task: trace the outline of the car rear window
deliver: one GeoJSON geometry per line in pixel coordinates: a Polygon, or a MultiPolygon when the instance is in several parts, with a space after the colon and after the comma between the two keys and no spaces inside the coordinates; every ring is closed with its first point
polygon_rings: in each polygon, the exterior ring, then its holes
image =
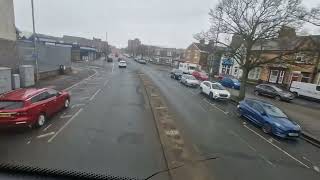
{"type": "Polygon", "coordinates": [[[0,110],[11,110],[21,108],[23,107],[23,102],[21,101],[12,101],[0,100],[0,110]]]}

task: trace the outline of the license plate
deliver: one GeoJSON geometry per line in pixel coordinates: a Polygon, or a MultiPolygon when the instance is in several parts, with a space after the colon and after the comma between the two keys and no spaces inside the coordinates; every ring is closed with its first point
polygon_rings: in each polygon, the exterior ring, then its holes
{"type": "Polygon", "coordinates": [[[3,113],[4,114],[0,114],[0,117],[11,117],[11,114],[7,114],[3,113]]]}
{"type": "Polygon", "coordinates": [[[292,136],[299,136],[299,134],[297,133],[290,133],[287,135],[292,136]]]}

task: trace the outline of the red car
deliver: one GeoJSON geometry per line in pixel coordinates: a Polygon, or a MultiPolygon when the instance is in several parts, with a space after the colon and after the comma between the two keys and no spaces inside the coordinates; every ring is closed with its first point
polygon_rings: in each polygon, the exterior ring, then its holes
{"type": "Polygon", "coordinates": [[[20,89],[9,92],[4,94],[0,96],[0,126],[10,127],[11,126],[20,126],[18,125],[33,127],[40,127],[44,125],[47,118],[64,108],[68,108],[70,104],[70,96],[68,92],[53,90],[55,89],[47,88],[38,89],[32,88],[25,89],[20,89]]]}
{"type": "Polygon", "coordinates": [[[201,81],[208,81],[209,79],[208,75],[204,72],[194,71],[192,74],[195,78],[201,81]]]}

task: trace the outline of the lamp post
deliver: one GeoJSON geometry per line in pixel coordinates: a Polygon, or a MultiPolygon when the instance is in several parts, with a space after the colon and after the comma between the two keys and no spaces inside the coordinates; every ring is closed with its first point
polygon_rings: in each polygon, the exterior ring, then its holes
{"type": "Polygon", "coordinates": [[[33,0],[31,0],[32,16],[33,30],[33,34],[34,48],[34,52],[33,56],[35,57],[36,75],[36,81],[40,80],[39,79],[39,73],[38,58],[37,43],[37,41],[35,29],[34,11],[34,4],[33,0]]]}

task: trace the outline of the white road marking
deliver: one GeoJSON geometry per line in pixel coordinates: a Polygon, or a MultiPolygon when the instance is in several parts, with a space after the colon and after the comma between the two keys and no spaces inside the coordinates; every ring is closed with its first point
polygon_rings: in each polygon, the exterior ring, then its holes
{"type": "Polygon", "coordinates": [[[204,101],[211,105],[211,106],[215,106],[216,105],[210,102],[205,98],[203,98],[203,102],[204,101]]]}
{"type": "Polygon", "coordinates": [[[237,137],[245,144],[253,151],[256,152],[258,151],[252,146],[238,134],[231,130],[230,129],[229,133],[237,137]]]}
{"type": "Polygon", "coordinates": [[[159,107],[155,107],[156,110],[167,109],[167,107],[161,106],[159,107]]]}
{"type": "Polygon", "coordinates": [[[228,114],[229,112],[223,110],[215,105],[213,107],[217,109],[225,114],[228,114]]]}
{"type": "Polygon", "coordinates": [[[71,109],[77,107],[86,105],[84,104],[75,104],[71,106],[71,109]]]}
{"type": "Polygon", "coordinates": [[[199,103],[200,108],[205,112],[207,112],[207,110],[200,104],[199,103]]]}
{"type": "Polygon", "coordinates": [[[275,167],[275,165],[264,156],[260,154],[258,155],[265,161],[270,164],[270,165],[275,167]]]}
{"type": "Polygon", "coordinates": [[[104,86],[106,86],[108,84],[109,80],[107,80],[104,82],[104,86]]]}
{"type": "Polygon", "coordinates": [[[82,100],[83,100],[91,98],[89,97],[82,97],[77,99],[82,100]]]}
{"type": "Polygon", "coordinates": [[[252,129],[245,125],[243,126],[261,138],[267,142],[280,151],[286,155],[302,165],[307,168],[311,168],[296,158],[294,157],[290,154],[278,146],[269,141],[267,140],[269,139],[267,139],[252,129]]]}
{"type": "Polygon", "coordinates": [[[318,172],[320,172],[320,171],[319,167],[315,166],[313,166],[313,169],[318,172]]]}
{"type": "Polygon", "coordinates": [[[49,133],[48,133],[37,136],[38,139],[43,138],[49,136],[51,136],[55,134],[55,132],[51,132],[49,133]]]}
{"type": "Polygon", "coordinates": [[[89,100],[92,101],[95,97],[101,90],[102,89],[98,89],[91,97],[89,100]]]}
{"type": "Polygon", "coordinates": [[[312,161],[307,158],[303,156],[302,158],[309,162],[313,164],[314,163],[310,162],[312,161]]]}
{"type": "Polygon", "coordinates": [[[31,143],[31,140],[30,140],[26,143],[29,144],[31,143]]]}
{"type": "Polygon", "coordinates": [[[48,126],[43,129],[43,131],[45,131],[53,124],[49,124],[48,126]]]}
{"type": "Polygon", "coordinates": [[[75,87],[76,86],[77,86],[82,83],[95,76],[98,72],[94,69],[92,69],[96,72],[94,74],[77,83],[67,88],[66,88],[62,90],[67,91],[75,87]]]}
{"type": "Polygon", "coordinates": [[[76,117],[83,111],[83,108],[79,109],[65,124],[48,140],[48,143],[52,142],[52,141],[65,127],[76,117]]]}
{"type": "Polygon", "coordinates": [[[73,116],[71,115],[61,115],[60,117],[61,119],[65,118],[69,118],[73,116]]]}

